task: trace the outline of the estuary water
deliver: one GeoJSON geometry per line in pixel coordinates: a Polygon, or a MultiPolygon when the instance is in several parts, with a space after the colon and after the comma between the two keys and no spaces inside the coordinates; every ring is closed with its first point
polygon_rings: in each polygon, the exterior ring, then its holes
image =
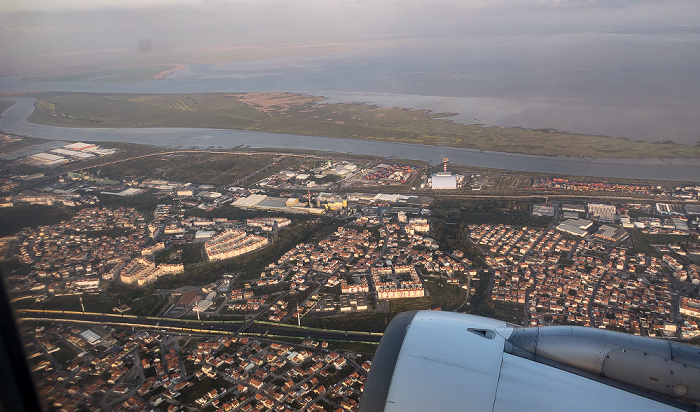
{"type": "Polygon", "coordinates": [[[343,139],[232,130],[188,128],[65,128],[40,125],[27,122],[26,118],[33,111],[35,99],[29,98],[15,98],[16,103],[4,112],[0,121],[0,129],[18,134],[54,140],[77,141],[125,142],[177,148],[215,149],[220,148],[233,148],[243,145],[255,148],[270,148],[315,150],[339,153],[355,153],[401,159],[412,159],[435,163],[446,157],[456,164],[522,171],[588,176],[700,182],[700,159],[597,159],[556,156],[535,156],[422,145],[364,140],[343,139]]]}
{"type": "MultiPolygon", "coordinates": [[[[157,81],[111,82],[103,77],[92,81],[52,82],[27,81],[19,77],[0,77],[0,93],[43,91],[72,92],[128,93],[292,92],[324,96],[333,102],[364,102],[386,107],[399,107],[455,113],[450,119],[455,122],[495,126],[558,129],[563,131],[651,141],[670,141],[691,146],[700,142],[700,81],[700,33],[682,34],[581,33],[573,35],[438,39],[395,45],[311,55],[212,63],[183,62],[187,67],[157,81]]],[[[32,109],[32,100],[6,97],[19,103],[2,114],[0,128],[11,132],[50,139],[130,142],[172,147],[272,147],[361,153],[438,162],[445,156],[460,164],[526,171],[609,177],[700,181],[700,159],[596,159],[532,156],[362,140],[334,139],[225,130],[186,129],[68,129],[28,124],[25,120],[32,109]]]]}
{"type": "Polygon", "coordinates": [[[451,120],[462,123],[492,126],[556,129],[572,133],[599,135],[649,141],[669,141],[692,146],[700,142],[700,33],[681,34],[582,33],[569,35],[501,37],[476,37],[422,40],[396,45],[310,55],[210,63],[182,62],[187,68],[173,73],[163,80],[136,82],[109,82],[109,78],[97,77],[91,81],[55,82],[24,81],[19,77],[0,77],[0,92],[52,91],[118,93],[181,93],[281,91],[307,93],[329,97],[336,101],[353,101],[457,114],[451,120]]]}

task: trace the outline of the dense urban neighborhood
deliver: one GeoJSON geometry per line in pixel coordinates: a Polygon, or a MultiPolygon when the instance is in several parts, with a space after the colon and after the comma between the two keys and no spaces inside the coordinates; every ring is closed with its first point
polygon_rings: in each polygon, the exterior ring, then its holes
{"type": "Polygon", "coordinates": [[[44,161],[32,175],[16,172],[30,161],[16,154],[4,160],[2,210],[16,229],[2,239],[4,278],[28,343],[27,352],[44,404],[51,410],[195,410],[230,411],[357,410],[378,337],[395,314],[414,309],[446,310],[496,317],[521,326],[578,325],[688,341],[700,337],[700,296],[699,187],[524,176],[484,170],[448,170],[448,158],[433,167],[368,159],[349,160],[294,154],[155,153],[150,167],[128,157],[113,166],[74,168],[82,162],[124,155],[121,150],[106,151],[86,143],[48,152],[68,159],[60,162],[28,153],[31,162],[44,161]],[[187,182],[166,177],[187,165],[184,159],[206,160],[209,156],[252,162],[223,184],[217,177],[231,172],[221,168],[210,180],[187,182]],[[89,150],[90,155],[70,157],[68,151],[89,150]],[[11,214],[40,207],[31,215],[11,214]]]}

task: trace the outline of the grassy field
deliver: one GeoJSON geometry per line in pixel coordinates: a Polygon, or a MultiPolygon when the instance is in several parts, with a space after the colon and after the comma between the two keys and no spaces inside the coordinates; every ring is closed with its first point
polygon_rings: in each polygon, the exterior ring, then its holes
{"type": "MultiPolygon", "coordinates": [[[[113,283],[108,291],[97,294],[82,294],[82,300],[86,312],[103,313],[113,313],[112,308],[126,302],[132,308],[126,314],[141,316],[156,316],[167,302],[167,297],[156,294],[149,290],[113,283]]],[[[22,308],[73,311],[81,311],[80,295],[65,295],[63,296],[55,296],[39,304],[30,300],[23,300],[16,305],[16,309],[22,308]]]]}
{"type": "Polygon", "coordinates": [[[77,354],[74,348],[67,343],[63,342],[58,342],[57,345],[60,349],[52,354],[53,358],[59,363],[65,366],[70,362],[76,358],[77,354]]]}
{"type": "Polygon", "coordinates": [[[270,155],[242,155],[222,153],[197,152],[187,152],[149,156],[147,161],[137,159],[96,167],[102,177],[142,179],[154,178],[220,185],[231,184],[266,165],[275,158],[270,155]]]}
{"type": "Polygon", "coordinates": [[[185,265],[189,265],[199,263],[203,261],[203,246],[200,242],[200,244],[173,245],[168,249],[162,251],[156,254],[155,261],[157,264],[166,263],[182,263],[185,265]],[[181,250],[181,259],[172,260],[169,256],[181,250]]]}
{"type": "Polygon", "coordinates": [[[531,202],[535,202],[536,198],[527,201],[513,200],[483,200],[461,199],[442,197],[436,197],[430,207],[435,210],[434,217],[446,223],[453,224],[505,224],[534,227],[546,227],[552,222],[552,218],[531,216],[529,212],[531,202]]]}
{"type": "Polygon", "coordinates": [[[133,207],[145,214],[148,214],[152,212],[158,204],[163,203],[163,200],[153,196],[151,192],[146,192],[140,194],[128,197],[105,195],[102,194],[98,195],[101,207],[133,207]]]}
{"type": "MultiPolygon", "coordinates": [[[[47,140],[22,136],[14,135],[5,135],[9,137],[0,138],[0,153],[8,153],[12,152],[16,150],[23,149],[33,145],[45,143],[47,142],[47,140]]],[[[0,100],[0,105],[4,102],[0,100]]]]}
{"type": "Polygon", "coordinates": [[[662,244],[666,245],[670,243],[685,243],[690,240],[690,236],[659,234],[647,234],[635,229],[628,229],[628,231],[631,235],[634,241],[635,250],[650,255],[659,257],[663,255],[655,250],[651,245],[654,244],[662,244]]]}
{"type": "Polygon", "coordinates": [[[377,140],[539,155],[561,155],[599,158],[648,157],[671,158],[700,157],[700,146],[692,147],[671,143],[636,142],[627,139],[564,133],[551,130],[533,130],[518,128],[487,127],[454,123],[449,120],[449,113],[437,113],[399,108],[379,108],[370,105],[355,103],[326,104],[313,97],[286,93],[190,94],[157,95],[56,93],[34,94],[38,99],[35,110],[28,119],[33,122],[55,126],[74,127],[194,127],[250,130],[290,134],[377,140]]]}
{"type": "Polygon", "coordinates": [[[383,332],[390,321],[398,313],[379,313],[369,312],[361,313],[362,312],[349,315],[322,317],[315,317],[307,316],[303,318],[301,322],[302,326],[338,330],[358,331],[379,332],[383,332]]]}

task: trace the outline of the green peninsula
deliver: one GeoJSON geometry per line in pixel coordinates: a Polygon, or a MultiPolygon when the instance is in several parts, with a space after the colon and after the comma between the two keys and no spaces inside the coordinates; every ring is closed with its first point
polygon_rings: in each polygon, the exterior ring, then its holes
{"type": "Polygon", "coordinates": [[[672,143],[659,143],[632,141],[627,139],[567,133],[548,129],[535,130],[519,128],[487,127],[455,123],[448,119],[452,114],[400,108],[383,108],[363,103],[326,103],[323,97],[286,93],[223,93],[154,95],[71,93],[44,93],[32,95],[37,98],[36,109],[29,117],[29,121],[52,126],[69,127],[147,128],[152,127],[183,127],[233,129],[336,138],[365,139],[536,155],[556,155],[599,158],[700,158],[700,148],[672,143]]]}

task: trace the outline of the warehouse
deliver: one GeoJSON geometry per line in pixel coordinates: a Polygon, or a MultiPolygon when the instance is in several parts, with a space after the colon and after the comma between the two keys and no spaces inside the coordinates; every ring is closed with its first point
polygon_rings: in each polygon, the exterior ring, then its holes
{"type": "Polygon", "coordinates": [[[432,189],[438,190],[443,189],[457,189],[457,176],[453,175],[449,172],[440,172],[431,176],[431,185],[432,189]]]}

